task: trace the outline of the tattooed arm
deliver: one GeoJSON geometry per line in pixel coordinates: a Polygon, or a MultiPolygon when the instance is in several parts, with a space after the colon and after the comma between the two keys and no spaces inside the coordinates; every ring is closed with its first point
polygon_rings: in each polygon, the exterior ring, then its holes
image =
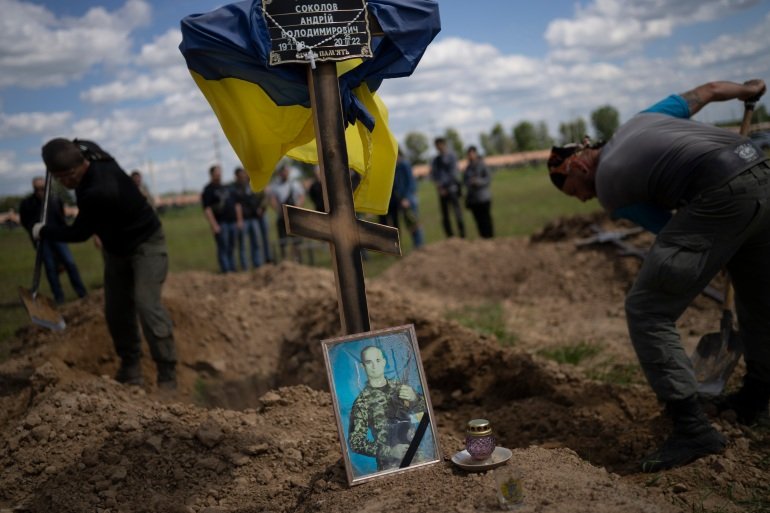
{"type": "Polygon", "coordinates": [[[687,103],[691,116],[695,114],[699,111],[707,104],[714,101],[722,101],[736,99],[743,101],[760,96],[765,93],[766,87],[765,82],[760,79],[754,79],[741,84],[731,82],[723,81],[710,82],[699,86],[691,90],[681,94],[681,96],[687,103]]]}

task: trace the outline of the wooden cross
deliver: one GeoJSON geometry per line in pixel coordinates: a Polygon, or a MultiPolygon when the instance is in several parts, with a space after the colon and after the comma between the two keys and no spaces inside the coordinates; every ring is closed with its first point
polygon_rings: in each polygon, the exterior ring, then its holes
{"type": "Polygon", "coordinates": [[[346,335],[370,331],[370,323],[366,298],[361,249],[368,249],[401,256],[399,233],[396,228],[356,219],[349,170],[338,79],[335,62],[319,62],[314,69],[309,66],[309,87],[321,176],[325,213],[283,204],[285,225],[288,234],[329,242],[336,281],[341,322],[346,335]]]}

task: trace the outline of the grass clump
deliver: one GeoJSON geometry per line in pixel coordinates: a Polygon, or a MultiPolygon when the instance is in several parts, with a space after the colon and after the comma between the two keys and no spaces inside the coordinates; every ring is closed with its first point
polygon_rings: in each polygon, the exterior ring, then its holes
{"type": "Polygon", "coordinates": [[[449,312],[446,316],[451,320],[455,320],[464,326],[484,335],[496,337],[499,342],[504,346],[513,346],[516,341],[516,336],[512,333],[508,332],[505,326],[502,304],[498,303],[485,303],[485,304],[466,308],[449,312]]]}
{"type": "Polygon", "coordinates": [[[591,370],[587,374],[589,378],[599,381],[615,385],[626,386],[634,384],[641,384],[645,383],[645,379],[638,364],[612,364],[603,368],[591,370]]]}
{"type": "Polygon", "coordinates": [[[546,349],[539,351],[540,355],[562,364],[578,365],[581,361],[599,354],[602,350],[601,346],[580,341],[578,344],[559,347],[552,349],[546,349]]]}

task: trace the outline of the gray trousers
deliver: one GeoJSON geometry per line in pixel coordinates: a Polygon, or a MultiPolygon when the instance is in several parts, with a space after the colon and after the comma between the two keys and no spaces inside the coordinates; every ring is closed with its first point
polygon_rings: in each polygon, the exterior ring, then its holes
{"type": "MultiPolygon", "coordinates": [[[[696,393],[696,382],[691,362],[682,345],[675,324],[686,308],[720,270],[726,266],[732,279],[736,294],[736,310],[740,333],[745,346],[745,358],[748,376],[770,384],[770,163],[764,162],[734,178],[726,185],[703,193],[677,212],[661,232],[644,262],[625,303],[627,321],[631,339],[644,373],[659,400],[665,401],[683,399],[696,393]]],[[[715,318],[715,331],[719,320],[715,318]]]]}
{"type": "Polygon", "coordinates": [[[149,239],[138,246],[129,256],[119,256],[104,252],[104,272],[105,314],[108,327],[117,354],[126,364],[138,361],[142,356],[141,339],[137,322],[137,316],[147,340],[153,360],[158,364],[174,365],[176,361],[176,354],[170,315],[161,303],[161,290],[168,272],[168,259],[165,238],[161,227],[149,239]]]}

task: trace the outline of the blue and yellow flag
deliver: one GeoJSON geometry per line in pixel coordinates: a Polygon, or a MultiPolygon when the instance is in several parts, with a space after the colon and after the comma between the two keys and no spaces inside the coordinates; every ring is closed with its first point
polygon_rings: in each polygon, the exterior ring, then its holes
{"type": "MultiPolygon", "coordinates": [[[[193,78],[213,109],[229,142],[250,176],[253,188],[260,190],[266,186],[278,161],[285,155],[307,162],[318,162],[307,80],[307,64],[284,64],[272,67],[268,64],[271,42],[260,0],[250,0],[227,5],[210,12],[188,16],[181,21],[183,39],[180,48],[193,78]]],[[[441,29],[437,0],[367,0],[368,9],[382,27],[384,36],[372,36],[373,57],[366,60],[355,59],[337,63],[343,114],[347,123],[346,136],[349,165],[363,177],[354,197],[357,211],[379,214],[386,212],[392,186],[398,145],[387,124],[387,109],[375,93],[383,79],[407,76],[414,71],[427,46],[441,29]]]]}

